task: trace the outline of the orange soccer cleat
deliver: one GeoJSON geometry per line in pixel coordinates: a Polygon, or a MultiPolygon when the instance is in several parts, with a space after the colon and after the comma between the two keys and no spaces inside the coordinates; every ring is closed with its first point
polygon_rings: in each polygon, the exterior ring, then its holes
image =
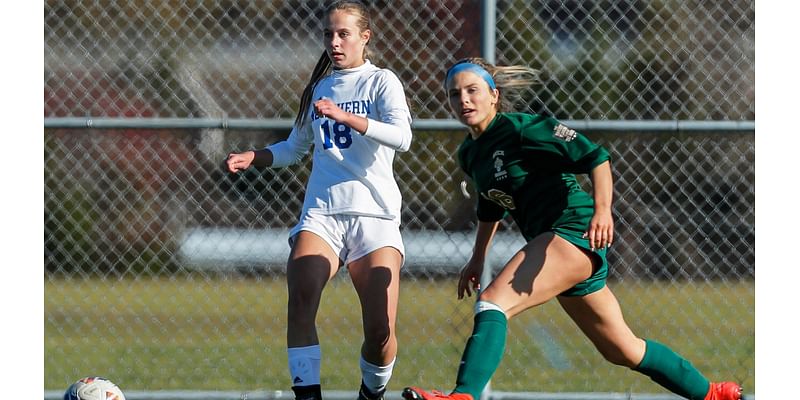
{"type": "Polygon", "coordinates": [[[742,400],[742,388],[737,383],[731,382],[725,382],[713,383],[713,381],[710,385],[709,391],[704,400],[742,400]]]}
{"type": "Polygon", "coordinates": [[[417,387],[405,387],[402,392],[402,397],[406,400],[473,400],[473,398],[470,394],[462,393],[457,393],[445,394],[442,392],[435,390],[428,392],[417,387]]]}

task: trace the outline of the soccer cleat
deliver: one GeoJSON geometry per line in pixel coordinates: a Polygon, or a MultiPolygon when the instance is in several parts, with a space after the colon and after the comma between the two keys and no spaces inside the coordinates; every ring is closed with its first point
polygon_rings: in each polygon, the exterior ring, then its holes
{"type": "Polygon", "coordinates": [[[417,387],[405,387],[402,392],[402,397],[406,400],[473,400],[473,398],[470,394],[462,393],[452,393],[448,395],[436,390],[432,390],[431,392],[427,392],[417,387]]]}
{"type": "Polygon", "coordinates": [[[710,385],[709,391],[704,400],[742,400],[742,388],[737,383],[731,382],[725,382],[713,383],[713,381],[710,385]]]}
{"type": "Polygon", "coordinates": [[[360,389],[358,393],[358,400],[384,400],[385,389],[380,391],[379,393],[374,393],[365,386],[362,381],[360,389]]]}

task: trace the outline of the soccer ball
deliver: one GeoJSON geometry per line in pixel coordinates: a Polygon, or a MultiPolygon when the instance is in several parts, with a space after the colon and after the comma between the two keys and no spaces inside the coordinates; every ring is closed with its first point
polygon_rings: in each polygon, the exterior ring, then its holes
{"type": "Polygon", "coordinates": [[[125,396],[117,385],[105,378],[99,377],[85,377],[72,384],[67,390],[64,395],[64,400],[125,400],[125,396]]]}

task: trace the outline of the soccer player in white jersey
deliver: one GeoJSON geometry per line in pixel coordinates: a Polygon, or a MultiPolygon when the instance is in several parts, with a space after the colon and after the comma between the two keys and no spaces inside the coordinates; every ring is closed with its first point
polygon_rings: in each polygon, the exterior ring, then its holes
{"type": "Polygon", "coordinates": [[[300,107],[292,130],[287,139],[262,149],[229,154],[226,162],[229,172],[235,173],[251,167],[283,167],[300,161],[313,145],[313,165],[299,222],[290,232],[291,251],[287,266],[288,302],[287,340],[289,368],[296,400],[321,399],[320,376],[321,352],[315,322],[323,288],[341,266],[346,266],[361,303],[364,336],[360,361],[362,378],[359,400],[382,399],[392,372],[397,352],[395,325],[399,292],[399,273],[404,259],[404,248],[399,229],[402,196],[394,179],[392,164],[396,151],[408,151],[412,138],[410,113],[402,84],[393,72],[373,65],[367,58],[367,45],[371,37],[370,20],[366,7],[358,1],[340,1],[330,6],[325,13],[323,35],[325,48],[302,95],[300,107]]]}

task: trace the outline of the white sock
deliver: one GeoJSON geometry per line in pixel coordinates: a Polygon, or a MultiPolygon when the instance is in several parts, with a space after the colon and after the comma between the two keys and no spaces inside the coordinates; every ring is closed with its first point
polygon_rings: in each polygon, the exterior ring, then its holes
{"type": "Polygon", "coordinates": [[[475,303],[474,310],[474,314],[477,314],[483,311],[492,310],[500,311],[502,314],[506,315],[503,309],[499,306],[493,303],[486,301],[480,300],[475,303]]]}
{"type": "Polygon", "coordinates": [[[311,345],[313,346],[287,348],[289,369],[292,381],[292,386],[301,386],[320,385],[320,379],[321,351],[319,345],[311,345]]]}
{"type": "Polygon", "coordinates": [[[391,361],[387,366],[377,366],[366,361],[362,356],[360,359],[360,366],[362,374],[362,380],[365,386],[374,394],[381,393],[386,387],[392,375],[393,368],[396,358],[391,361]]]}

